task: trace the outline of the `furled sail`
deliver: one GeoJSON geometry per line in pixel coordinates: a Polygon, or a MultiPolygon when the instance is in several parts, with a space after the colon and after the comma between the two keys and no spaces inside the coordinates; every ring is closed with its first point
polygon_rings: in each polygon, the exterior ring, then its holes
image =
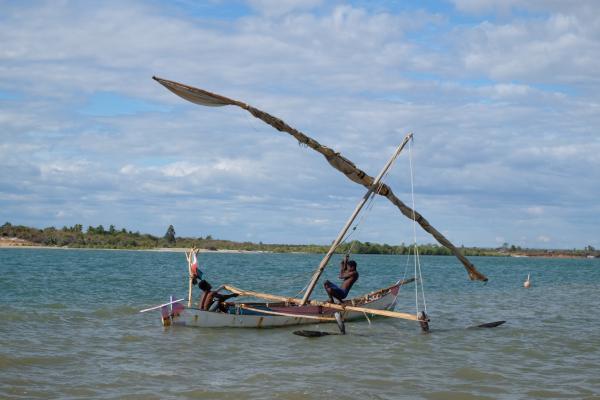
{"type": "MultiPolygon", "coordinates": [[[[177,95],[195,104],[215,107],[229,105],[234,105],[246,110],[256,117],[280,131],[290,134],[300,142],[322,154],[331,165],[345,175],[351,180],[362,185],[368,189],[372,186],[374,178],[368,175],[349,160],[330,148],[321,144],[303,133],[293,128],[280,119],[242,102],[190,86],[156,77],[152,78],[177,95]]],[[[376,193],[388,198],[406,217],[412,220],[414,215],[415,221],[426,231],[432,235],[440,244],[447,248],[459,259],[466,269],[471,280],[488,281],[487,277],[479,272],[471,262],[443,235],[437,230],[420,214],[409,207],[396,196],[388,185],[382,184],[376,193]]]]}

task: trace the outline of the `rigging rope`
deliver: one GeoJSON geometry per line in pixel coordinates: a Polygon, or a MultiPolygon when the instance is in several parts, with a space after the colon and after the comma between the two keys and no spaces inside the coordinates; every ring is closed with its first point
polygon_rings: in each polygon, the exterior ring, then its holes
{"type": "Polygon", "coordinates": [[[418,282],[415,283],[415,302],[417,315],[419,312],[419,283],[420,283],[423,307],[426,314],[427,312],[427,306],[425,296],[424,283],[423,283],[419,253],[417,242],[416,227],[416,216],[414,211],[415,207],[414,192],[414,173],[412,161],[412,140],[410,140],[408,144],[409,149],[409,160],[411,184],[411,197],[413,213],[413,235],[414,257],[415,278],[418,278],[418,282]]]}

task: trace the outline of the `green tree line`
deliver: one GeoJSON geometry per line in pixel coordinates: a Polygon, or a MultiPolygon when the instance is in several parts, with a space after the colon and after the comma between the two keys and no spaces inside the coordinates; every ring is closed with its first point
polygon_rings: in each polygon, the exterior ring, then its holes
{"type": "MultiPolygon", "coordinates": [[[[203,237],[177,237],[175,229],[172,225],[168,227],[164,236],[160,237],[124,229],[117,229],[113,224],[106,228],[102,225],[84,227],[80,224],[60,228],[50,227],[39,229],[5,222],[0,228],[0,237],[21,239],[30,242],[34,245],[79,248],[134,249],[176,248],[189,248],[194,247],[211,250],[260,251],[282,253],[298,252],[309,253],[326,253],[330,246],[314,244],[305,245],[252,243],[215,239],[210,235],[203,237]]],[[[462,247],[461,251],[468,256],[504,256],[517,254],[538,256],[564,254],[578,256],[598,255],[598,251],[589,245],[582,250],[555,250],[523,249],[517,246],[510,246],[505,243],[501,248],[492,248],[462,247]]],[[[368,254],[398,254],[405,255],[414,253],[414,246],[405,244],[395,245],[356,241],[341,244],[336,250],[337,253],[368,254]]],[[[448,249],[437,244],[424,244],[417,246],[420,255],[452,255],[448,249]]]]}

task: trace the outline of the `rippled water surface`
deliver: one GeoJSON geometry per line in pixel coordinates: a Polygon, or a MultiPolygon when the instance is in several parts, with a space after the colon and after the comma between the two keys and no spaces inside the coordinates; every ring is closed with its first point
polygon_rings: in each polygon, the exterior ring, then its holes
{"type": "MultiPolygon", "coordinates": [[[[462,267],[452,257],[422,257],[428,310],[432,319],[432,333],[422,335],[413,322],[385,319],[348,323],[349,335],[307,339],[291,334],[297,327],[260,330],[162,328],[157,313],[138,314],[139,309],[165,302],[170,294],[184,298],[187,288],[187,266],[182,253],[75,250],[0,249],[0,300],[3,311],[0,327],[0,398],[109,398],[150,399],[154,398],[259,399],[387,399],[408,398],[441,399],[600,398],[600,259],[472,258],[476,265],[491,279],[488,284],[469,282],[462,267]],[[464,329],[473,324],[507,319],[506,325],[493,329],[464,329]],[[526,291],[521,285],[530,271],[534,287],[526,291]]],[[[209,254],[201,254],[200,262],[212,284],[228,283],[250,289],[294,296],[302,288],[320,259],[318,255],[286,254],[209,254]]],[[[356,256],[362,276],[352,292],[357,295],[392,283],[405,274],[406,257],[356,256]]],[[[413,285],[401,292],[398,310],[414,312],[415,293],[413,285]]],[[[321,325],[310,329],[334,331],[335,325],[321,325]]],[[[325,278],[335,279],[334,267],[325,278]]]]}

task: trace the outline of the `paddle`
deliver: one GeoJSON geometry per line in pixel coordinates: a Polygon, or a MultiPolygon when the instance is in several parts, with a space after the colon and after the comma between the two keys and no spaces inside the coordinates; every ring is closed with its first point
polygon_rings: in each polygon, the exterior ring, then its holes
{"type": "Polygon", "coordinates": [[[486,323],[474,326],[472,326],[466,329],[481,328],[493,328],[501,325],[505,323],[507,321],[502,320],[500,321],[498,321],[486,323]]]}
{"type": "Polygon", "coordinates": [[[327,336],[332,335],[342,335],[341,333],[333,332],[316,331],[308,330],[298,330],[293,332],[293,334],[300,336],[311,338],[327,336]]]}
{"type": "Polygon", "coordinates": [[[327,336],[330,335],[345,335],[346,333],[345,323],[342,316],[339,312],[334,312],[334,318],[340,331],[339,333],[326,332],[320,331],[302,330],[294,331],[293,333],[299,336],[308,337],[310,338],[327,336]]]}

